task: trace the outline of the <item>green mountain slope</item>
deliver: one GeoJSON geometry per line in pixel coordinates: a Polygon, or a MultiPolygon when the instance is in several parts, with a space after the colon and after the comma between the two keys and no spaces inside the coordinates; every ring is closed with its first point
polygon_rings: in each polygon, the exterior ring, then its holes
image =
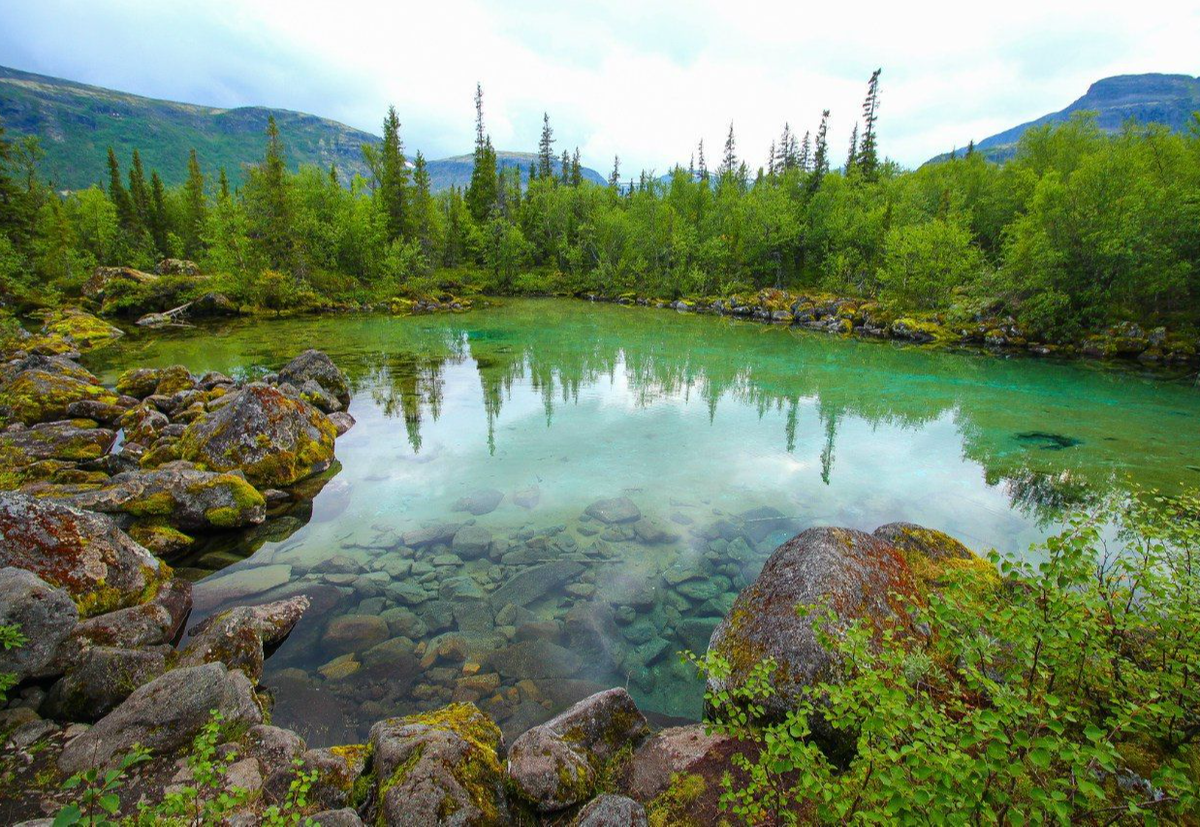
{"type": "MultiPolygon", "coordinates": [[[[224,109],[153,99],[0,66],[0,122],[12,137],[38,136],[46,153],[42,172],[60,188],[76,189],[107,180],[106,151],[111,144],[125,167],[133,149],[137,147],[147,169],[157,169],[168,186],[184,181],[189,150],[196,148],[202,167],[212,174],[223,165],[235,183],[242,179],[245,167],[262,158],[268,118],[273,114],[284,140],[290,165],[315,164],[326,167],[335,162],[347,181],[352,174],[369,174],[360,149],[365,144],[379,144],[380,137],[335,121],[296,111],[255,107],[224,109]]],[[[471,154],[429,161],[431,184],[435,191],[468,184],[473,166],[471,154]]],[[[527,169],[533,153],[497,152],[500,166],[527,169]]],[[[602,184],[605,179],[593,169],[583,169],[585,178],[602,184]]]]}
{"type": "MultiPolygon", "coordinates": [[[[1183,131],[1189,128],[1195,112],[1200,109],[1200,79],[1189,75],[1147,74],[1114,76],[1094,82],[1084,95],[1063,109],[1009,129],[976,142],[976,148],[991,160],[1002,161],[1012,156],[1021,136],[1027,129],[1049,123],[1060,123],[1068,120],[1077,112],[1095,112],[1098,126],[1104,131],[1116,133],[1131,119],[1143,124],[1163,124],[1176,131],[1183,131]]],[[[932,158],[931,162],[946,160],[949,152],[932,158]]]]}

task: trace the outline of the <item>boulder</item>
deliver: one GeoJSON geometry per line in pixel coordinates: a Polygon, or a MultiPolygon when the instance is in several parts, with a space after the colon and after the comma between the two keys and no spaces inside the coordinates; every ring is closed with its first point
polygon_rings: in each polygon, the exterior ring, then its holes
{"type": "Polygon", "coordinates": [[[335,426],[337,436],[340,437],[350,430],[356,423],[355,418],[347,412],[343,411],[335,411],[327,417],[335,426]]]}
{"type": "Polygon", "coordinates": [[[267,653],[283,642],[310,605],[308,597],[298,596],[254,607],[235,607],[208,618],[188,632],[192,639],[180,654],[178,665],[191,666],[220,661],[231,669],[239,669],[256,683],[261,679],[264,659],[267,653]]]}
{"type": "Polygon", "coordinates": [[[221,663],[211,663],[200,666],[174,669],[135,690],[128,698],[91,728],[68,743],[58,758],[57,769],[68,775],[95,766],[103,767],[113,765],[137,743],[156,754],[164,754],[188,746],[208,721],[212,710],[219,712],[226,726],[251,725],[262,723],[262,712],[255,698],[250,680],[241,671],[229,670],[221,663]]]}
{"type": "Polygon", "coordinates": [[[375,772],[377,821],[398,827],[425,827],[429,825],[483,826],[507,823],[509,817],[505,793],[505,774],[499,758],[503,751],[503,738],[497,726],[471,703],[452,705],[432,712],[381,721],[372,726],[369,739],[375,772]]]}
{"type": "Polygon", "coordinates": [[[198,604],[208,607],[216,606],[263,593],[287,584],[291,578],[292,566],[284,564],[238,567],[218,576],[207,579],[198,585],[196,595],[198,604]]]}
{"type": "Polygon", "coordinates": [[[480,526],[465,526],[455,533],[451,546],[452,551],[462,559],[474,559],[486,556],[491,545],[492,535],[489,530],[480,526]]]}
{"type": "Polygon", "coordinates": [[[74,308],[68,308],[51,313],[46,317],[42,330],[44,335],[60,338],[72,345],[82,354],[109,344],[124,335],[123,331],[91,314],[74,308]]]}
{"type": "Polygon", "coordinates": [[[123,282],[133,285],[143,285],[150,284],[158,280],[158,276],[129,267],[107,266],[100,266],[95,269],[93,273],[81,287],[81,295],[90,298],[102,298],[109,285],[115,282],[123,282]]]}
{"type": "Polygon", "coordinates": [[[302,387],[306,381],[312,380],[344,405],[348,403],[351,397],[349,383],[342,371],[336,366],[327,354],[315,349],[308,349],[287,363],[278,373],[278,382],[291,384],[298,388],[302,387]]]}
{"type": "Polygon", "coordinates": [[[109,517],[50,500],[43,500],[19,493],[0,493],[0,565],[19,567],[33,572],[49,584],[66,590],[79,608],[81,617],[89,617],[144,602],[154,597],[170,575],[169,569],[117,527],[109,517]]]}
{"type": "Polygon", "coordinates": [[[180,450],[182,458],[214,471],[242,470],[249,481],[257,487],[286,486],[329,468],[333,461],[336,428],[320,411],[307,404],[289,399],[278,390],[263,384],[253,383],[233,394],[234,399],[189,426],[181,439],[180,450]]]}
{"type": "Polygon", "coordinates": [[[7,472],[47,460],[56,460],[75,463],[99,458],[110,449],[115,439],[115,432],[108,429],[93,427],[91,423],[70,420],[37,424],[30,427],[10,428],[0,432],[0,468],[7,472]]]}
{"type": "Polygon", "coordinates": [[[239,309],[236,303],[222,293],[209,291],[203,294],[191,302],[187,310],[189,316],[197,318],[226,317],[239,315],[239,309]]]}
{"type": "Polygon", "coordinates": [[[249,729],[242,740],[241,747],[242,754],[255,758],[265,767],[291,767],[293,761],[306,751],[305,740],[293,731],[265,724],[257,724],[249,729]]]}
{"type": "Polygon", "coordinates": [[[37,368],[22,371],[0,386],[0,414],[29,425],[44,422],[67,419],[70,408],[77,403],[87,401],[111,405],[117,404],[119,400],[118,394],[91,381],[62,373],[56,373],[37,368]]]}
{"type": "Polygon", "coordinates": [[[52,587],[35,574],[22,568],[7,567],[0,570],[0,625],[15,625],[26,639],[23,645],[10,649],[0,648],[0,674],[12,674],[18,683],[30,677],[39,677],[54,673],[55,656],[61,644],[68,638],[78,619],[78,612],[69,594],[63,589],[52,587]]]}
{"type": "Polygon", "coordinates": [[[509,752],[509,776],[515,792],[542,813],[560,810],[586,800],[594,793],[596,781],[610,760],[621,750],[638,742],[648,734],[648,723],[624,688],[615,688],[589,696],[549,721],[527,731],[514,742],[509,752]]]}
{"type": "Polygon", "coordinates": [[[19,374],[27,370],[39,370],[50,374],[66,376],[91,384],[100,385],[97,377],[72,359],[59,355],[46,355],[33,353],[0,365],[0,384],[6,383],[19,374]]]}
{"type": "Polygon", "coordinates": [[[220,473],[167,466],[155,470],[120,473],[99,487],[62,486],[38,490],[40,495],[53,497],[83,509],[113,514],[124,513],[136,518],[149,518],[164,522],[185,532],[192,532],[239,528],[264,522],[266,514],[265,501],[262,495],[238,473],[220,473]]]}
{"type": "Polygon", "coordinates": [[[339,651],[357,651],[370,648],[388,639],[390,634],[387,622],[379,615],[339,615],[330,621],[322,639],[326,646],[339,651]]]}
{"type": "Polygon", "coordinates": [[[585,513],[595,519],[608,524],[635,522],[641,518],[640,509],[626,496],[599,500],[588,506],[585,513]]]}
{"type": "Polygon", "coordinates": [[[118,378],[115,386],[118,393],[140,399],[154,394],[163,371],[159,368],[135,368],[124,371],[118,378]]]}
{"type": "MultiPolygon", "coordinates": [[[[775,550],[755,581],[738,595],[730,612],[715,629],[707,650],[728,660],[731,670],[727,678],[708,677],[709,691],[728,692],[740,687],[757,664],[772,657],[778,666],[771,678],[774,693],[760,702],[768,719],[782,717],[814,682],[837,679],[837,658],[820,644],[815,625],[826,607],[837,613],[832,633],[858,620],[874,630],[893,629],[902,637],[914,631],[905,601],[919,599],[917,586],[901,553],[890,544],[874,536],[850,529],[822,527],[808,529],[775,550]],[[803,616],[796,609],[803,606],[815,609],[803,616]]],[[[846,735],[833,732],[817,715],[813,723],[814,735],[834,748],[846,735]]]]}
{"type": "Polygon", "coordinates": [[[308,379],[298,390],[298,397],[323,412],[329,414],[340,411],[342,407],[342,403],[331,395],[314,380],[308,379]]]}
{"type": "Polygon", "coordinates": [[[172,650],[170,646],[161,645],[134,649],[99,646],[89,647],[52,687],[41,709],[43,715],[66,721],[94,721],[114,709],[135,690],[165,672],[172,650]]]}
{"type": "Polygon", "coordinates": [[[321,827],[362,827],[363,823],[356,810],[347,806],[346,808],[325,810],[312,815],[309,820],[321,827]]]}
{"type": "Polygon", "coordinates": [[[627,797],[613,794],[605,794],[598,796],[581,809],[573,823],[574,827],[648,827],[648,821],[645,809],[641,804],[627,797]]]}
{"type": "MultiPolygon", "coordinates": [[[[158,262],[155,268],[156,275],[180,275],[191,276],[198,275],[200,271],[198,266],[194,261],[172,258],[164,258],[158,262]]],[[[100,269],[128,269],[126,268],[97,268],[100,269]]]]}
{"type": "Polygon", "coordinates": [[[264,785],[264,792],[269,801],[284,802],[297,770],[304,773],[317,773],[309,789],[307,799],[310,804],[324,808],[341,808],[351,803],[356,783],[366,766],[367,750],[361,745],[316,749],[309,749],[299,756],[299,767],[284,765],[273,768],[264,785]]]}

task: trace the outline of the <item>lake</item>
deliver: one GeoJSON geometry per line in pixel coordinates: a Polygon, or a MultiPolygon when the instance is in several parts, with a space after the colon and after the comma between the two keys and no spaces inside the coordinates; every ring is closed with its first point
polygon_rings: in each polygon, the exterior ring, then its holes
{"type": "Polygon", "coordinates": [[[352,380],[355,427],[337,441],[338,466],[301,486],[316,497],[241,535],[213,538],[173,565],[196,584],[192,624],[222,607],[308,593],[313,605],[291,636],[267,662],[263,683],[275,696],[274,723],[300,731],[313,746],[360,741],[378,718],[437,707],[453,699],[476,701],[511,736],[599,688],[626,685],[644,711],[662,722],[699,717],[703,686],[676,653],[704,649],[713,626],[779,543],[811,524],[870,529],[903,519],[950,532],[975,550],[1020,555],[1056,528],[1064,510],[1132,484],[1172,491],[1200,483],[1200,393],[1190,380],[1132,366],[1053,362],[850,339],[722,318],[568,300],[511,300],[457,316],[327,315],[134,334],[86,361],[109,384],[127,367],[184,364],[196,374],[215,369],[239,378],[265,374],[309,346],[325,350],[352,380]]]}

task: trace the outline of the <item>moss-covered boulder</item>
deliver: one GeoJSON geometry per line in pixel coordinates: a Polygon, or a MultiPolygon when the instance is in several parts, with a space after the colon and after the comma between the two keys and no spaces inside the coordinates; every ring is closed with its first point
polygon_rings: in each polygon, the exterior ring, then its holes
{"type": "Polygon", "coordinates": [[[6,417],[27,424],[66,419],[73,403],[91,401],[114,406],[119,402],[118,394],[90,379],[84,379],[62,372],[51,372],[42,368],[32,368],[20,372],[0,387],[0,418],[6,417]]]}
{"type": "Polygon", "coordinates": [[[15,359],[0,365],[0,383],[7,382],[22,372],[28,370],[37,369],[49,373],[69,376],[96,385],[100,384],[98,379],[89,371],[73,360],[61,355],[30,354],[21,358],[15,359]]]}
{"type": "Polygon", "coordinates": [[[371,728],[369,741],[375,784],[374,809],[377,822],[391,825],[451,825],[473,827],[508,823],[504,771],[499,757],[503,750],[503,738],[496,724],[472,704],[454,704],[432,712],[379,721],[371,728]]]}
{"type": "Polygon", "coordinates": [[[81,654],[76,662],[69,666],[64,676],[53,684],[41,709],[42,714],[62,720],[77,721],[95,721],[112,711],[136,689],[167,671],[172,652],[170,646],[160,645],[134,649],[100,646],[90,647],[81,654]]]}
{"type": "Polygon", "coordinates": [[[336,428],[324,414],[304,402],[290,399],[278,390],[265,384],[253,383],[223,398],[221,407],[189,425],[181,440],[180,453],[183,458],[214,471],[242,470],[250,482],[259,488],[286,486],[327,469],[333,463],[336,428]]]}
{"type": "MultiPolygon", "coordinates": [[[[768,718],[782,718],[812,684],[837,678],[838,658],[820,643],[817,625],[827,609],[835,614],[831,634],[858,621],[877,633],[890,628],[901,640],[914,632],[907,601],[920,600],[921,590],[900,551],[886,541],[857,530],[821,527],[808,529],[773,551],[756,580],[739,594],[730,612],[715,629],[708,650],[729,663],[729,676],[711,675],[707,687],[714,692],[728,692],[742,687],[758,663],[773,658],[777,667],[770,678],[775,692],[761,703],[768,718]],[[802,613],[797,610],[803,606],[813,610],[802,613]]],[[[834,731],[816,715],[812,725],[817,738],[836,751],[845,747],[846,734],[834,731]]]]}
{"type": "Polygon", "coordinates": [[[190,532],[239,528],[260,523],[266,518],[265,501],[261,494],[239,474],[213,472],[169,466],[151,470],[122,472],[101,486],[41,486],[35,490],[39,496],[56,498],[88,510],[160,521],[181,531],[190,532]]]}
{"type": "Polygon", "coordinates": [[[589,696],[546,723],[529,729],[514,742],[509,753],[509,775],[515,792],[540,812],[554,812],[587,800],[594,794],[597,780],[617,754],[637,743],[649,733],[647,722],[626,690],[615,688],[589,696]]]}
{"type": "Polygon", "coordinates": [[[61,502],[41,499],[19,493],[2,493],[0,497],[0,565],[22,568],[34,573],[50,585],[65,589],[72,597],[83,618],[142,603],[153,598],[170,576],[170,569],[119,529],[109,516],[79,509],[61,502]]]}
{"type": "Polygon", "coordinates": [[[310,348],[294,358],[278,372],[278,382],[288,383],[300,389],[309,381],[313,381],[328,393],[344,405],[350,401],[350,389],[348,380],[342,372],[324,352],[310,348]]]}
{"type": "Polygon", "coordinates": [[[28,639],[24,645],[7,649],[0,647],[0,674],[10,674],[19,682],[31,677],[42,677],[55,672],[53,664],[60,646],[68,637],[77,623],[78,611],[65,590],[51,586],[31,571],[10,566],[0,569],[0,625],[12,625],[18,627],[28,639]]]}
{"type": "Polygon", "coordinates": [[[157,275],[140,271],[130,267],[112,266],[99,266],[82,286],[81,291],[83,296],[91,298],[102,298],[112,284],[125,282],[132,286],[147,285],[154,283],[159,279],[157,275]]]}
{"type": "Polygon", "coordinates": [[[142,399],[154,393],[162,374],[162,369],[156,368],[134,368],[125,371],[118,377],[115,388],[119,393],[142,399]]]}
{"type": "Polygon", "coordinates": [[[982,576],[984,582],[998,582],[998,576],[994,566],[987,560],[976,555],[962,543],[946,533],[907,522],[894,522],[879,527],[872,534],[890,543],[901,552],[914,575],[918,580],[928,585],[939,585],[959,572],[971,572],[982,576]]]}
{"type": "Polygon", "coordinates": [[[72,345],[82,354],[110,344],[125,334],[123,331],[91,314],[77,309],[65,309],[51,314],[45,319],[42,331],[43,335],[61,338],[72,345]]]}
{"type": "Polygon", "coordinates": [[[11,490],[25,483],[51,478],[58,472],[79,462],[96,459],[108,452],[115,439],[115,431],[94,427],[94,421],[60,421],[40,424],[29,427],[14,426],[0,432],[0,489],[11,490]]]}

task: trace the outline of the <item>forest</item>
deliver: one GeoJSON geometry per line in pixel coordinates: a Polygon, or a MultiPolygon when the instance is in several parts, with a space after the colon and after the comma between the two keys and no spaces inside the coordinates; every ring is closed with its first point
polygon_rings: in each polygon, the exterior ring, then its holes
{"type": "MultiPolygon", "coordinates": [[[[134,154],[125,160],[108,151],[108,180],[83,190],[60,192],[40,175],[37,139],[0,140],[0,300],[17,312],[55,303],[76,294],[98,264],[148,269],[165,257],[195,260],[236,303],[273,310],[381,301],[394,296],[453,294],[642,296],[667,299],[735,294],[773,287],[875,299],[898,310],[960,319],[1010,314],[1031,334],[1053,343],[1123,320],[1193,331],[1200,316],[1200,113],[1187,135],[1131,122],[1117,137],[1101,132],[1088,116],[1027,131],[1014,158],[998,166],[969,147],[945,161],[906,171],[882,155],[877,136],[880,72],[875,72],[849,147],[828,146],[829,111],[804,134],[787,124],[755,171],[736,141],[733,125],[711,169],[701,141],[688,165],[624,180],[616,157],[607,187],[582,180],[578,150],[559,153],[548,115],[540,137],[537,161],[526,171],[499,168],[485,123],[482,88],[476,88],[475,167],[470,186],[433,193],[422,153],[407,158],[397,112],[388,109],[381,146],[363,148],[370,176],[347,179],[336,168],[288,167],[287,138],[270,122],[261,162],[233,189],[229,169],[205,170],[192,151],[186,183],[171,189],[134,154]]],[[[189,298],[194,283],[167,278],[153,289],[167,296],[125,296],[130,312],[189,298]]]]}

